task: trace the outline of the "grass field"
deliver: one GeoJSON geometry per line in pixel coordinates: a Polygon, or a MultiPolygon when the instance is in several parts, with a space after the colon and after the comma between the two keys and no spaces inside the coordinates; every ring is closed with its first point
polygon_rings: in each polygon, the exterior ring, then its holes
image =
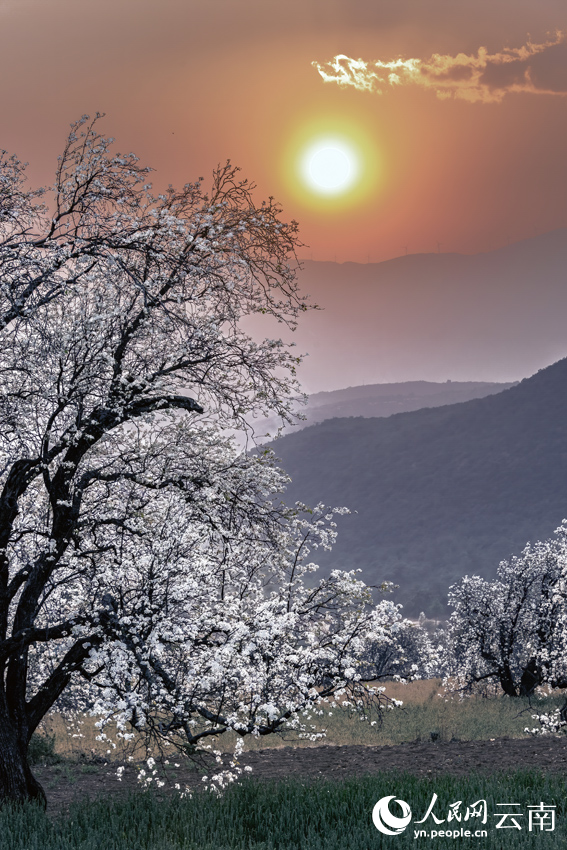
{"type": "Polygon", "coordinates": [[[68,815],[51,820],[37,808],[0,811],[0,838],[2,850],[370,850],[383,847],[414,848],[463,845],[492,850],[512,848],[537,848],[543,850],[567,848],[564,820],[567,783],[565,777],[546,777],[533,773],[519,773],[507,776],[455,778],[441,777],[432,782],[409,776],[384,775],[337,782],[302,783],[297,781],[274,783],[249,781],[242,785],[230,787],[221,799],[201,792],[190,800],[171,799],[157,803],[149,794],[139,793],[123,801],[73,805],[68,815]],[[432,837],[431,830],[446,831],[448,823],[437,824],[430,818],[422,825],[412,823],[425,815],[434,791],[439,796],[434,811],[440,819],[446,819],[450,804],[462,800],[462,810],[480,800],[487,800],[487,821],[451,821],[451,832],[467,827],[486,831],[485,837],[432,837]],[[411,805],[413,820],[402,834],[385,837],[373,826],[371,814],[376,801],[391,794],[411,805]],[[554,831],[528,832],[527,806],[541,803],[555,807],[557,826],[554,831]],[[496,829],[498,803],[517,803],[522,829],[496,829]],[[415,838],[415,830],[425,829],[427,836],[415,838]]]}
{"type": "MultiPolygon", "coordinates": [[[[505,850],[510,848],[567,849],[567,777],[525,771],[491,776],[471,775],[464,777],[438,776],[433,779],[393,773],[355,779],[277,782],[248,779],[241,785],[229,787],[221,798],[202,790],[190,799],[167,798],[160,801],[147,792],[137,792],[129,798],[72,804],[68,813],[49,817],[34,807],[0,810],[0,850],[324,850],[372,850],[376,848],[430,848],[446,845],[505,850]],[[391,796],[406,801],[412,809],[412,821],[402,834],[392,836],[382,835],[373,825],[371,815],[376,801],[391,796]],[[556,827],[552,832],[528,831],[528,807],[543,804],[555,807],[556,827]],[[478,800],[486,800],[487,823],[454,819],[449,825],[446,820],[450,804],[461,801],[461,813],[478,800]],[[522,813],[522,829],[495,829],[499,803],[516,803],[522,813]],[[413,823],[423,817],[434,793],[439,796],[433,812],[446,822],[437,825],[431,817],[421,825],[413,823]],[[467,837],[458,831],[469,827],[473,835],[467,837]],[[486,830],[486,835],[473,836],[476,829],[486,830]],[[450,827],[452,836],[438,834],[450,827]]],[[[404,708],[385,712],[383,723],[373,726],[352,716],[346,709],[329,709],[314,722],[318,730],[326,727],[327,737],[320,743],[381,745],[415,741],[448,740],[485,740],[502,737],[524,737],[524,727],[534,725],[530,714],[560,705],[563,695],[542,696],[530,702],[502,697],[460,699],[441,694],[439,681],[388,686],[389,695],[404,702],[404,708]]],[[[82,753],[121,757],[122,753],[96,741],[97,730],[91,718],[80,718],[71,738],[60,716],[48,717],[44,727],[66,767],[82,753]]],[[[261,740],[260,746],[313,745],[284,737],[261,740]]],[[[247,748],[255,749],[254,741],[248,741],[247,748]]]]}

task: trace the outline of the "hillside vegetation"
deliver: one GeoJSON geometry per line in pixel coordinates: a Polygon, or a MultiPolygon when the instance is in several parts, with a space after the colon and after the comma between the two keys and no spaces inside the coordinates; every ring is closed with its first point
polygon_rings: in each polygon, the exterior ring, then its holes
{"type": "Polygon", "coordinates": [[[332,553],[317,552],[317,558],[326,568],[361,569],[365,581],[376,585],[387,579],[400,585],[395,598],[404,604],[404,614],[416,616],[422,609],[431,617],[446,617],[447,588],[466,573],[494,577],[499,561],[521,550],[527,541],[549,537],[567,514],[567,360],[562,360],[501,393],[468,402],[378,418],[334,418],[281,438],[273,446],[293,480],[285,499],[348,506],[353,513],[341,520],[337,544],[332,553]]]}

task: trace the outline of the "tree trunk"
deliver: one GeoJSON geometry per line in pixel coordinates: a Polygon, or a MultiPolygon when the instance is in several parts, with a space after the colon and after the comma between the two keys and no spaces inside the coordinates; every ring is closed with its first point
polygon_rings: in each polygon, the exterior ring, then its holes
{"type": "Polygon", "coordinates": [[[46,807],[46,797],[43,789],[31,772],[27,758],[28,743],[27,736],[17,728],[5,710],[0,709],[0,805],[6,802],[23,803],[29,801],[36,801],[46,807]]]}
{"type": "Polygon", "coordinates": [[[505,694],[512,697],[518,696],[512,673],[507,666],[499,671],[500,684],[505,694]]]}
{"type": "Polygon", "coordinates": [[[541,682],[541,672],[538,667],[535,659],[532,658],[523,670],[520,683],[519,695],[524,697],[533,695],[535,689],[541,682]]]}

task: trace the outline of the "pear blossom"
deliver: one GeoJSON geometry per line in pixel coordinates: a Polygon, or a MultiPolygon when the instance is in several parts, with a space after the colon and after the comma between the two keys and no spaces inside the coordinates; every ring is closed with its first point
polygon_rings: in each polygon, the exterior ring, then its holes
{"type": "MultiPolygon", "coordinates": [[[[264,315],[293,329],[307,305],[296,284],[297,223],[284,224],[273,198],[257,207],[253,188],[229,162],[215,170],[209,190],[201,180],[154,195],[145,169],[133,154],[112,154],[113,140],[99,133],[100,115],[74,123],[58,163],[54,186],[35,191],[25,185],[25,166],[14,157],[0,152],[0,732],[0,800],[46,799],[25,758],[31,736],[52,707],[77,715],[88,710],[99,716],[100,739],[108,741],[111,720],[122,737],[144,736],[148,761],[139,776],[159,785],[154,759],[165,750],[193,753],[225,734],[265,736],[287,728],[316,739],[308,714],[323,699],[344,694],[355,703],[369,695],[358,669],[368,640],[394,641],[400,610],[385,599],[377,604],[355,571],[336,571],[321,579],[310,555],[333,545],[337,510],[283,504],[286,477],[269,450],[255,450],[251,422],[256,416],[275,415],[284,424],[292,419],[299,389],[294,376],[299,357],[278,339],[253,340],[242,327],[244,318],[264,315]],[[245,451],[229,435],[241,431],[245,451]]],[[[227,775],[214,773],[220,787],[239,774],[236,762],[227,775]]]]}

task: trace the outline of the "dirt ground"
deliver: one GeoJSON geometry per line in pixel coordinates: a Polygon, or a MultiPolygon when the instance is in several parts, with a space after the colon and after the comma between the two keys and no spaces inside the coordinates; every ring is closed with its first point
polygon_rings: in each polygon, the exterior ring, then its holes
{"type": "MultiPolygon", "coordinates": [[[[498,739],[487,741],[409,743],[395,746],[370,747],[364,746],[320,746],[309,748],[266,749],[247,753],[241,757],[241,766],[252,766],[251,776],[259,778],[341,778],[388,772],[406,772],[416,775],[433,777],[441,774],[466,775],[472,772],[490,773],[503,770],[536,769],[545,772],[565,773],[567,769],[567,738],[498,739]]],[[[34,773],[45,789],[48,800],[48,810],[54,813],[66,808],[70,802],[87,798],[94,799],[125,794],[138,787],[136,769],[130,765],[125,770],[121,782],[116,777],[117,763],[93,764],[86,761],[35,767],[34,773]]],[[[163,793],[176,782],[193,788],[201,786],[204,770],[183,767],[173,771],[163,793]]]]}

